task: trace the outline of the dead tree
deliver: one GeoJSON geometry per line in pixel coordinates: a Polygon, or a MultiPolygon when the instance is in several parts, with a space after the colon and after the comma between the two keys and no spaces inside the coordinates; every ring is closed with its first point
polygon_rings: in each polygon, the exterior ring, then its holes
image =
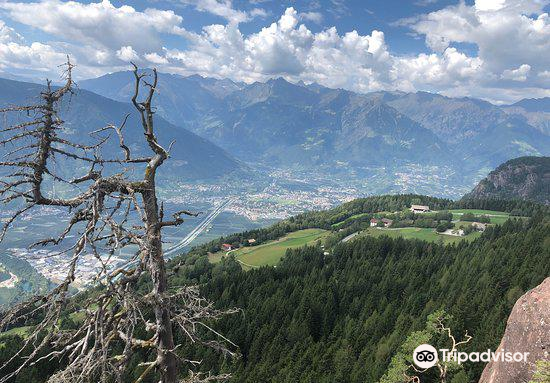
{"type": "Polygon", "coordinates": [[[163,383],[211,381],[228,377],[196,374],[189,368],[199,362],[179,357],[174,339],[177,330],[193,342],[211,347],[231,356],[235,355],[234,345],[210,327],[209,323],[235,310],[218,310],[200,295],[197,287],[169,288],[162,246],[162,228],[181,225],[184,216],[195,215],[185,210],[175,212],[170,219],[166,219],[163,204],[157,200],[156,179],[158,170],[169,157],[170,148],[165,149],[155,136],[153,99],[157,88],[157,72],[147,75],[134,66],[135,85],[132,102],[139,116],[144,139],[150,155],[136,158],[125,143],[123,132],[129,116],[120,126],[110,125],[90,133],[95,140],[91,145],[73,141],[62,134],[63,123],[58,112],[62,99],[73,93],[72,65],[68,59],[65,74],[66,81],[63,87],[54,88],[49,81],[40,95],[41,102],[35,105],[1,108],[0,113],[26,113],[32,120],[2,128],[1,146],[8,149],[0,166],[9,172],[0,183],[0,200],[5,204],[18,204],[18,208],[4,225],[0,233],[0,242],[19,217],[39,206],[53,206],[66,209],[70,216],[69,224],[57,237],[41,240],[33,245],[62,245],[75,235],[62,253],[70,255],[66,278],[51,291],[10,308],[0,319],[0,331],[14,323],[38,317],[42,318],[24,342],[24,347],[0,368],[0,383],[6,382],[24,369],[40,361],[58,358],[66,360],[66,366],[49,378],[49,382],[121,382],[129,364],[130,358],[136,349],[148,350],[151,357],[140,364],[142,372],[136,383],[155,371],[163,383]],[[75,280],[79,261],[84,254],[93,255],[102,266],[95,280],[103,287],[83,305],[84,318],[74,331],[60,328],[60,317],[71,296],[70,289],[75,280]],[[88,163],[88,171],[68,181],[54,171],[52,164],[57,161],[88,163]],[[124,264],[113,268],[110,262],[114,252],[127,247],[135,249],[133,257],[124,264]],[[122,155],[114,158],[104,158],[101,150],[112,137],[117,140],[122,155]],[[57,196],[45,191],[51,183],[63,183],[69,186],[69,195],[57,196]],[[151,289],[146,295],[139,295],[135,290],[138,280],[149,277],[151,289]],[[131,179],[126,171],[130,168],[143,170],[143,177],[131,179]],[[18,362],[16,370],[5,371],[6,365],[18,362]],[[204,340],[204,330],[213,333],[212,340],[204,340]],[[146,333],[145,337],[136,335],[138,329],[146,333]]]}

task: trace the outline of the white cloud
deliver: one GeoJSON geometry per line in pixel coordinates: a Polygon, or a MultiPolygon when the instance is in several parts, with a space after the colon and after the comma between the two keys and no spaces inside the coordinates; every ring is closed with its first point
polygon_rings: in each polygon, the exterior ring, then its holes
{"type": "Polygon", "coordinates": [[[237,24],[248,21],[256,16],[264,17],[268,14],[265,10],[258,8],[254,8],[250,13],[234,9],[231,0],[180,0],[183,4],[193,5],[198,11],[207,12],[225,19],[230,22],[237,24]]]}
{"type": "Polygon", "coordinates": [[[31,68],[35,71],[48,72],[53,68],[66,61],[66,56],[60,52],[56,52],[51,46],[41,43],[35,42],[28,46],[19,44],[14,42],[0,43],[0,67],[5,68],[13,68],[20,69],[31,68]]]}
{"type": "Polygon", "coordinates": [[[124,46],[119,49],[116,53],[116,55],[120,60],[128,62],[131,61],[135,61],[139,59],[139,57],[136,51],[130,46],[124,46]]]}
{"type": "Polygon", "coordinates": [[[235,9],[229,0],[179,0],[193,5],[197,10],[215,14],[227,20],[226,25],[207,25],[198,33],[185,30],[183,18],[173,12],[150,8],[140,12],[129,6],[114,7],[109,1],[86,4],[48,0],[38,3],[8,3],[0,1],[0,6],[12,20],[35,27],[49,34],[47,42],[26,43],[0,19],[0,68],[30,68],[57,73],[57,65],[64,60],[64,53],[70,53],[79,65],[77,72],[82,77],[98,75],[124,68],[126,61],[134,60],[144,66],[157,65],[160,70],[187,75],[197,73],[205,76],[224,77],[248,82],[283,76],[295,81],[301,80],[363,92],[386,89],[439,91],[449,95],[472,96],[509,100],[523,94],[548,94],[550,58],[545,52],[550,51],[550,21],[540,2],[527,0],[479,1],[470,6],[463,3],[400,22],[425,38],[432,53],[402,56],[389,53],[383,31],[374,30],[369,34],[362,35],[356,31],[338,32],[334,26],[313,33],[304,23],[320,21],[316,12],[300,13],[293,8],[287,8],[277,21],[253,33],[243,35],[238,24],[255,16],[265,15],[263,10],[244,12],[235,9]],[[163,48],[164,34],[171,34],[185,40],[186,49],[163,48]],[[462,49],[461,42],[477,48],[478,54],[462,49]]]}
{"type": "Polygon", "coordinates": [[[230,77],[237,80],[252,81],[283,75],[295,80],[316,81],[326,85],[364,91],[380,89],[390,81],[389,73],[393,59],[388,52],[382,32],[373,31],[371,35],[363,36],[354,31],[340,35],[334,27],[318,33],[313,33],[304,25],[299,23],[299,17],[296,9],[288,8],[278,21],[245,38],[235,25],[215,25],[205,27],[202,34],[195,35],[191,41],[192,45],[187,51],[168,50],[166,56],[172,64],[171,69],[184,74],[197,72],[206,76],[230,77]]]}
{"type": "Polygon", "coordinates": [[[483,11],[495,11],[504,8],[505,4],[505,0],[476,0],[475,5],[476,9],[483,11]]]}
{"type": "Polygon", "coordinates": [[[517,67],[527,61],[535,69],[549,68],[550,64],[550,55],[540,53],[550,51],[550,21],[547,13],[543,13],[544,6],[549,1],[525,0],[477,0],[474,6],[469,6],[462,3],[433,12],[414,20],[408,20],[408,23],[415,32],[425,36],[426,44],[436,52],[443,52],[451,43],[470,43],[477,46],[479,56],[484,62],[489,70],[495,73],[499,73],[512,67],[517,67]]]}
{"type": "Polygon", "coordinates": [[[410,88],[414,88],[418,85],[430,86],[440,90],[465,83],[474,80],[480,80],[481,68],[483,64],[482,59],[469,57],[453,48],[447,48],[442,55],[434,54],[421,54],[415,57],[398,59],[396,65],[397,76],[410,84],[410,88]]]}
{"type": "Polygon", "coordinates": [[[529,73],[531,69],[530,65],[526,64],[524,64],[519,67],[515,69],[510,69],[504,70],[501,76],[502,79],[517,81],[521,81],[522,82],[527,80],[527,76],[529,73]]]}
{"type": "Polygon", "coordinates": [[[16,33],[14,29],[8,26],[1,20],[0,21],[0,43],[5,43],[11,41],[23,41],[23,37],[16,33]]]}
{"type": "Polygon", "coordinates": [[[320,24],[323,22],[323,16],[320,12],[316,12],[310,11],[312,12],[303,12],[299,14],[300,19],[307,21],[310,21],[315,23],[320,24]]]}
{"type": "Polygon", "coordinates": [[[145,59],[151,63],[159,65],[162,64],[167,64],[169,61],[164,57],[160,55],[155,52],[151,52],[153,53],[148,53],[144,55],[145,59]]]}
{"type": "Polygon", "coordinates": [[[96,3],[85,4],[72,1],[64,2],[57,0],[45,0],[41,2],[30,3],[12,2],[0,2],[0,7],[14,20],[41,30],[56,37],[62,38],[67,42],[90,45],[107,49],[119,49],[123,46],[131,45],[135,50],[152,50],[161,45],[159,33],[183,33],[181,26],[183,19],[172,11],[150,9],[140,12],[129,6],[116,7],[107,0],[96,3]]]}

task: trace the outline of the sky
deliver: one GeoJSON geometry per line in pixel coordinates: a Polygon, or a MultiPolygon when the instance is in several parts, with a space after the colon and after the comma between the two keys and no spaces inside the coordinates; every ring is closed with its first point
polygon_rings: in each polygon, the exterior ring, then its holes
{"type": "Polygon", "coordinates": [[[155,67],[164,72],[231,79],[248,83],[278,77],[364,93],[378,90],[425,91],[436,92],[453,97],[475,97],[498,103],[510,103],[520,99],[550,96],[550,0],[483,0],[461,1],[439,0],[310,0],[218,0],[62,1],[58,0],[10,1],[0,0],[0,75],[39,79],[59,79],[60,67],[68,54],[76,64],[75,75],[77,79],[93,78],[108,73],[128,69],[130,60],[141,67],[155,67]]]}

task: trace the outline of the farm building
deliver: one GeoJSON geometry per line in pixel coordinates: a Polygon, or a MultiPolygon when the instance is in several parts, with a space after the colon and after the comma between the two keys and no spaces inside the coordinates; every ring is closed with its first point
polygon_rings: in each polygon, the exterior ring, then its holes
{"type": "Polygon", "coordinates": [[[488,224],[477,222],[472,222],[471,224],[472,228],[473,226],[476,230],[484,232],[488,224]]]}
{"type": "Polygon", "coordinates": [[[384,224],[384,227],[390,227],[393,222],[392,220],[385,218],[380,219],[372,218],[370,221],[370,226],[372,227],[376,227],[380,221],[381,222],[384,224]]]}
{"type": "Polygon", "coordinates": [[[231,245],[229,244],[222,244],[222,250],[227,251],[229,251],[233,249],[231,245]]]}
{"type": "Polygon", "coordinates": [[[410,210],[411,212],[416,213],[423,213],[430,212],[430,210],[429,206],[419,205],[411,205],[410,210]]]}

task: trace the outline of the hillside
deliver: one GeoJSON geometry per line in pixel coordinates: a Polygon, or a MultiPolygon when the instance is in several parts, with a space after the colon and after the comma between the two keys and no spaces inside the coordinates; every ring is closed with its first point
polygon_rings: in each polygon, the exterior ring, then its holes
{"type": "Polygon", "coordinates": [[[528,200],[545,204],[550,204],[550,157],[520,157],[506,162],[498,167],[493,171],[474,188],[471,193],[468,194],[463,198],[468,199],[492,198],[499,199],[519,199],[528,200]]]}
{"type": "MultiPolygon", "coordinates": [[[[185,129],[172,124],[158,116],[155,121],[161,142],[167,145],[174,139],[175,143],[171,155],[173,160],[166,163],[168,168],[164,173],[180,179],[212,179],[240,169],[240,164],[221,148],[185,129]]],[[[140,140],[141,128],[136,111],[130,104],[116,101],[85,90],[78,90],[61,109],[61,116],[65,122],[63,133],[73,138],[76,136],[79,142],[90,142],[89,133],[108,124],[120,124],[126,114],[130,114],[126,127],[126,139],[128,144],[138,152],[136,144],[140,140]]],[[[0,106],[37,102],[42,85],[4,79],[0,79],[0,106]]],[[[114,153],[119,153],[118,144],[112,139],[104,151],[114,153]]],[[[25,116],[16,116],[20,120],[31,117],[25,116]]]]}
{"type": "MultiPolygon", "coordinates": [[[[533,219],[514,219],[487,230],[478,239],[449,246],[424,241],[370,236],[343,243],[339,239],[355,228],[349,218],[360,219],[360,214],[403,209],[413,203],[426,204],[435,209],[461,208],[504,210],[524,209],[524,214],[532,215],[535,210],[545,212],[539,205],[513,201],[503,204],[496,200],[459,202],[415,195],[373,197],[359,199],[327,211],[305,213],[266,228],[226,237],[200,247],[170,262],[171,285],[200,284],[204,295],[216,302],[217,307],[239,307],[242,312],[225,318],[214,327],[237,345],[242,356],[234,361],[186,342],[177,352],[202,361],[201,369],[233,373],[232,382],[376,382],[385,372],[392,357],[409,334],[423,327],[428,315],[442,308],[454,317],[450,324],[457,334],[467,330],[476,336],[466,351],[497,347],[504,330],[507,316],[518,297],[541,282],[550,272],[548,240],[549,224],[547,211],[533,219]],[[248,238],[255,238],[258,244],[284,237],[286,233],[313,227],[329,229],[331,238],[326,237],[323,250],[318,244],[289,251],[275,267],[262,267],[245,272],[231,255],[215,264],[210,263],[207,256],[209,249],[223,243],[245,243],[248,238]],[[344,228],[332,225],[343,221],[351,223],[344,228]]],[[[22,342],[23,329],[15,328],[0,338],[9,348],[0,348],[0,363],[22,342]]],[[[58,367],[52,362],[42,362],[26,371],[25,378],[40,383],[58,367]]],[[[94,291],[78,296],[64,317],[63,325],[70,329],[81,301],[88,298],[93,300],[94,291]]],[[[465,364],[463,373],[472,382],[480,376],[483,364],[465,364]]],[[[127,381],[136,381],[141,369],[137,367],[124,376],[127,381]]],[[[425,382],[434,383],[428,375],[425,382]]]]}

